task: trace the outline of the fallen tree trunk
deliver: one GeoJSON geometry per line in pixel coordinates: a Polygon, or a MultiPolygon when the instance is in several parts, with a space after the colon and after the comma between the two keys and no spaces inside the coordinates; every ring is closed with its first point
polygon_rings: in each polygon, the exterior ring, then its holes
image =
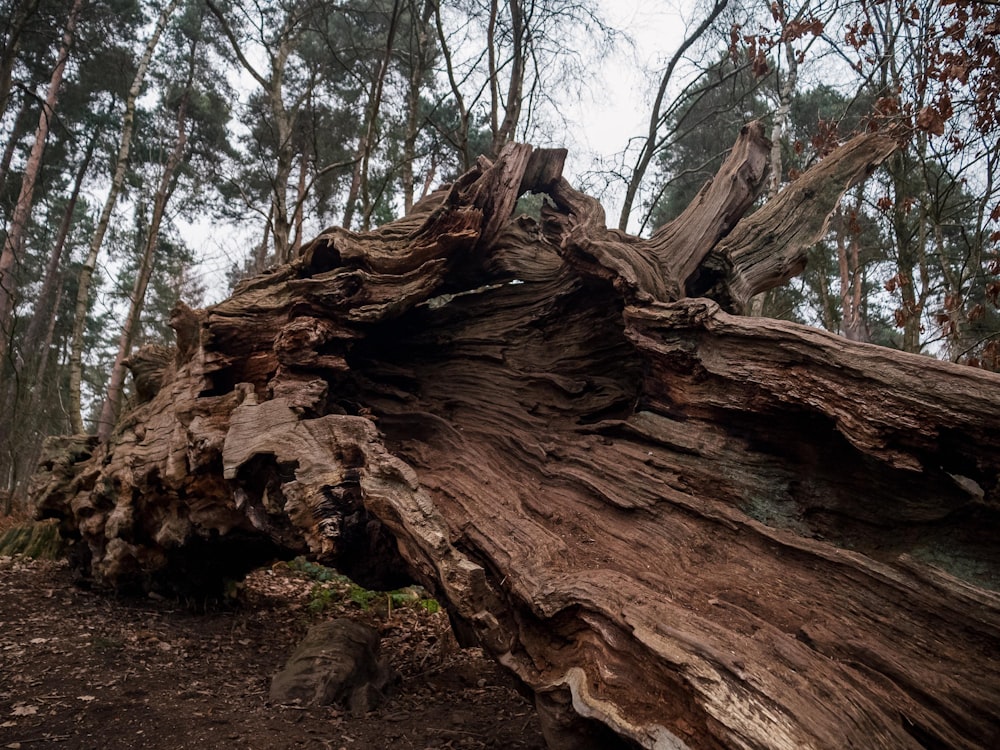
{"type": "Polygon", "coordinates": [[[743,748],[991,747],[1000,741],[1000,599],[997,595],[1000,444],[1000,378],[992,374],[849,341],[802,325],[736,316],[749,298],[797,273],[843,191],[866,176],[895,146],[884,135],[864,135],[827,157],[765,209],[741,220],[765,180],[768,143],[755,123],[747,127],[720,173],[678,220],[645,240],[607,229],[600,206],[561,179],[563,153],[514,145],[416,206],[409,216],[368,234],[330,229],[304,248],[299,259],[243,283],[228,300],[205,310],[176,309],[177,354],[171,362],[159,350],[132,358],[142,403],[123,417],[109,443],[52,444],[32,490],[40,516],[56,516],[76,543],[82,570],[97,582],[118,587],[205,586],[222,574],[238,575],[271,554],[309,554],[372,586],[415,578],[446,603],[460,636],[483,645],[533,692],[552,747],[743,748]],[[548,195],[541,222],[510,215],[525,190],[548,195]]]}

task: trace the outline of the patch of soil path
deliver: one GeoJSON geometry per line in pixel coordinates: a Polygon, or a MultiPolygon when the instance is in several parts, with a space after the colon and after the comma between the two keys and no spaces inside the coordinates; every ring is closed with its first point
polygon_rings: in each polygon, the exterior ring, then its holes
{"type": "Polygon", "coordinates": [[[432,614],[418,607],[363,611],[348,599],[334,602],[319,615],[310,612],[315,582],[283,565],[256,572],[245,581],[238,606],[197,613],[177,602],[137,598],[121,598],[77,588],[66,564],[0,556],[0,749],[175,750],[321,748],[356,750],[387,748],[509,748],[513,750],[542,750],[545,746],[533,707],[521,697],[503,671],[477,649],[458,649],[443,612],[432,614]],[[378,627],[382,635],[382,652],[402,677],[389,701],[378,710],[358,718],[336,708],[302,708],[272,705],[268,701],[269,682],[310,626],[321,618],[351,616],[378,627]]]}

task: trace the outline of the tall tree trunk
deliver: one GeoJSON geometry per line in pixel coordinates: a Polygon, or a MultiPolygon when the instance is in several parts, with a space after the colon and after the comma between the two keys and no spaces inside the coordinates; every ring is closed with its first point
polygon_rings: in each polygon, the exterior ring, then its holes
{"type": "Polygon", "coordinates": [[[369,173],[370,161],[375,142],[385,80],[391,63],[396,33],[400,16],[401,0],[394,0],[387,32],[384,53],[374,74],[365,113],[363,130],[359,140],[356,155],[357,159],[346,201],[342,227],[350,228],[354,215],[356,203],[360,195],[363,201],[362,214],[363,229],[367,230],[372,210],[369,187],[369,173]]]}
{"type": "Polygon", "coordinates": [[[99,134],[95,132],[88,143],[75,177],[69,198],[47,264],[41,288],[34,303],[32,315],[20,346],[20,355],[11,363],[9,371],[12,376],[8,382],[3,383],[0,397],[8,407],[0,412],[0,442],[13,448],[6,453],[19,465],[12,467],[12,481],[17,482],[28,474],[23,469],[33,467],[42,434],[49,434],[49,428],[40,427],[41,416],[38,409],[43,388],[49,341],[41,341],[44,330],[53,330],[62,293],[63,278],[60,266],[82,184],[94,152],[99,134]],[[19,382],[34,384],[27,388],[20,388],[19,382]]]}
{"type": "Polygon", "coordinates": [[[13,316],[17,286],[15,267],[20,261],[24,237],[32,211],[35,185],[41,168],[42,158],[52,120],[54,116],[60,88],[74,38],[75,28],[84,0],[74,0],[66,24],[45,100],[42,106],[32,148],[26,164],[19,195],[13,212],[0,258],[0,358],[6,358],[13,340],[13,316]]]}
{"type": "Polygon", "coordinates": [[[421,200],[431,194],[437,174],[437,155],[432,153],[430,157],[430,164],[424,177],[424,181],[420,197],[421,200]]]}
{"type": "MultiPolygon", "coordinates": [[[[935,254],[944,279],[945,294],[942,311],[938,314],[938,323],[947,342],[949,357],[952,361],[958,361],[967,348],[965,330],[969,321],[966,309],[966,294],[964,274],[951,268],[951,261],[946,252],[942,227],[936,220],[933,226],[935,254]]],[[[978,265],[975,269],[981,269],[983,265],[978,265]]]]}
{"type": "Polygon", "coordinates": [[[490,0],[486,39],[488,68],[487,68],[490,97],[490,113],[489,111],[491,133],[496,133],[499,128],[499,109],[500,105],[499,84],[499,72],[497,60],[497,27],[499,8],[499,0],[490,0]]]}
{"type": "Polygon", "coordinates": [[[263,236],[261,242],[257,247],[254,257],[254,272],[259,273],[265,269],[267,265],[268,252],[270,247],[270,234],[273,217],[273,212],[274,208],[272,203],[269,210],[265,224],[263,236]]]}
{"type": "Polygon", "coordinates": [[[295,157],[293,137],[295,126],[295,113],[289,111],[284,102],[283,89],[284,73],[291,50],[289,40],[283,37],[276,53],[271,59],[270,86],[268,94],[272,118],[275,124],[277,143],[277,157],[274,181],[272,188],[271,225],[277,264],[290,261],[292,220],[288,207],[288,194],[295,157]]]}
{"type": "MultiPolygon", "coordinates": [[[[49,367],[52,357],[52,347],[55,336],[57,316],[49,316],[48,324],[38,348],[31,377],[32,386],[29,391],[23,419],[30,428],[18,430],[16,437],[17,449],[13,454],[16,461],[10,487],[15,492],[23,492],[29,478],[37,465],[45,439],[51,434],[61,434],[65,428],[65,420],[60,419],[58,383],[49,383],[49,367]]],[[[60,276],[53,303],[54,308],[59,308],[64,292],[64,279],[60,276]]]]}
{"type": "Polygon", "coordinates": [[[308,178],[309,160],[304,148],[299,157],[299,175],[296,196],[295,208],[293,214],[294,236],[291,244],[290,257],[295,257],[301,248],[303,236],[304,206],[308,187],[307,176],[308,178]]]}
{"type": "MultiPolygon", "coordinates": [[[[824,273],[819,273],[817,282],[821,320],[822,326],[825,330],[832,331],[837,330],[837,317],[838,306],[830,292],[828,281],[824,273]]],[[[761,297],[760,295],[751,302],[756,303],[761,297]]],[[[751,311],[751,317],[760,316],[751,311]]]]}
{"type": "MultiPolygon", "coordinates": [[[[771,168],[767,191],[767,200],[773,199],[781,189],[784,173],[782,150],[784,145],[793,96],[797,85],[799,52],[793,47],[793,38],[783,38],[779,45],[784,56],[786,67],[784,81],[780,77],[780,67],[775,74],[778,79],[778,103],[773,118],[771,136],[771,168]]],[[[788,9],[783,1],[771,4],[772,12],[780,24],[783,32],[789,27],[788,9]]],[[[757,317],[763,315],[768,301],[769,293],[763,292],[752,300],[750,315],[757,317]]],[[[799,8],[792,22],[797,22],[808,12],[810,1],[805,0],[799,8]]]]}
{"type": "MultiPolygon", "coordinates": [[[[491,151],[493,155],[499,154],[502,148],[513,139],[520,116],[523,97],[523,83],[526,65],[526,52],[527,30],[520,0],[508,0],[508,8],[511,25],[511,71],[505,98],[503,103],[504,113],[502,120],[498,117],[499,100],[498,83],[498,72],[493,51],[495,40],[491,39],[490,73],[491,77],[491,112],[492,140],[491,151]]],[[[491,25],[495,23],[497,7],[495,1],[491,7],[491,25]]]]}
{"type": "Polygon", "coordinates": [[[888,165],[894,188],[894,202],[892,224],[896,250],[897,278],[901,304],[895,313],[896,324],[904,330],[901,347],[906,352],[918,353],[922,350],[921,333],[926,300],[929,292],[929,278],[926,265],[927,220],[925,196],[922,192],[915,212],[912,209],[907,181],[912,177],[907,168],[910,161],[897,154],[888,165]],[[915,213],[915,228],[910,225],[910,217],[915,213]]]}
{"type": "Polygon", "coordinates": [[[627,229],[633,206],[641,184],[652,161],[660,148],[659,133],[663,118],[663,107],[668,87],[673,77],[674,72],[687,50],[698,41],[711,26],[728,4],[728,0],[714,0],[713,6],[704,20],[682,43],[672,57],[661,79],[650,115],[648,129],[627,186],[618,224],[619,229],[623,232],[627,229]]]}
{"type": "Polygon", "coordinates": [[[464,169],[468,170],[472,166],[473,158],[469,145],[469,135],[471,115],[467,108],[456,74],[452,55],[444,29],[441,13],[440,3],[434,3],[434,17],[438,40],[444,60],[448,79],[452,95],[459,113],[459,124],[456,134],[444,134],[450,137],[452,144],[459,155],[464,169]]]}
{"type": "Polygon", "coordinates": [[[35,302],[33,314],[24,338],[24,348],[29,357],[37,356],[40,350],[40,341],[43,331],[49,330],[51,320],[57,315],[57,306],[54,302],[57,287],[62,292],[62,273],[61,268],[66,242],[70,231],[83,182],[89,169],[100,134],[99,129],[92,132],[77,170],[59,229],[47,262],[42,284],[35,302]]]}
{"type": "Polygon", "coordinates": [[[861,342],[868,341],[868,334],[862,306],[863,276],[859,258],[860,253],[858,237],[850,229],[842,211],[838,213],[837,242],[838,266],[840,277],[840,295],[842,315],[841,332],[848,340],[861,342]]]}
{"type": "Polygon", "coordinates": [[[419,3],[415,0],[409,0],[409,14],[412,20],[410,26],[409,57],[410,63],[408,81],[405,128],[403,142],[402,165],[402,182],[404,213],[409,213],[414,203],[415,184],[414,169],[416,161],[416,144],[419,132],[419,118],[423,81],[428,69],[430,24],[435,8],[435,3],[429,0],[419,3]]]}
{"type": "Polygon", "coordinates": [[[5,384],[6,391],[3,398],[8,407],[0,413],[0,435],[4,442],[17,447],[9,453],[18,465],[14,467],[13,482],[20,482],[35,464],[43,436],[52,433],[52,427],[45,422],[49,409],[40,409],[47,386],[45,379],[51,344],[63,291],[63,274],[61,265],[79,194],[99,136],[96,132],[89,141],[74,179],[73,185],[47,264],[41,288],[34,303],[32,315],[21,344],[21,354],[12,365],[12,381],[5,384]],[[17,387],[19,382],[31,385],[26,388],[17,387]]]}
{"type": "Polygon", "coordinates": [[[73,431],[78,434],[84,431],[82,416],[83,339],[88,311],[91,282],[101,248],[124,181],[130,157],[136,105],[153,55],[165,28],[181,0],[173,0],[161,10],[152,34],[147,42],[128,93],[115,169],[106,199],[79,277],[71,343],[69,384],[70,418],[73,431]]]}
{"type": "MultiPolygon", "coordinates": [[[[784,81],[780,77],[780,68],[775,74],[778,78],[778,102],[773,118],[771,136],[772,147],[770,159],[771,169],[767,192],[768,199],[774,198],[780,190],[784,174],[782,151],[794,92],[796,88],[798,76],[798,56],[791,39],[783,39],[779,44],[785,60],[786,70],[784,81]]],[[[776,14],[783,30],[788,27],[789,21],[784,0],[772,4],[772,13],[776,14]]],[[[793,20],[798,21],[809,7],[809,0],[805,0],[793,20]]]]}
{"type": "MultiPolygon", "coordinates": [[[[97,432],[99,441],[103,442],[109,439],[119,413],[123,394],[127,359],[132,350],[133,340],[139,325],[148,286],[154,267],[161,226],[168,202],[173,193],[175,173],[183,158],[187,147],[187,107],[192,80],[189,76],[187,91],[179,105],[177,116],[177,137],[174,148],[166,161],[154,198],[152,214],[143,251],[131,296],[130,308],[120,335],[118,348],[110,376],[108,390],[99,416],[97,432]]],[[[193,74],[194,59],[192,54],[190,74],[193,74]]]]}
{"type": "Polygon", "coordinates": [[[12,131],[8,140],[0,157],[0,185],[4,184],[18,144],[23,134],[22,128],[20,124],[28,110],[31,99],[24,97],[21,102],[20,108],[18,114],[12,119],[12,131]]]}
{"type": "Polygon", "coordinates": [[[420,93],[421,89],[417,66],[414,58],[419,54],[413,50],[413,39],[410,43],[411,68],[408,82],[405,126],[403,140],[401,182],[404,213],[409,213],[414,201],[414,170],[416,159],[417,121],[420,102],[420,93]]]}
{"type": "MultiPolygon", "coordinates": [[[[915,233],[908,224],[912,210],[912,180],[918,177],[919,171],[911,154],[901,149],[888,161],[887,168],[891,184],[893,203],[891,222],[891,234],[895,247],[897,273],[895,279],[900,298],[900,305],[894,312],[895,323],[902,331],[901,349],[916,354],[922,350],[921,331],[928,278],[921,268],[926,257],[924,220],[926,205],[921,194],[915,233]]],[[[902,30],[908,25],[908,13],[902,6],[891,4],[873,4],[867,9],[881,42],[882,52],[878,67],[879,85],[876,95],[894,98],[909,85],[899,64],[906,62],[905,35],[902,30]],[[903,50],[897,53],[901,45],[903,50]]],[[[920,156],[926,154],[926,135],[918,132],[915,136],[919,161],[926,163],[920,156]]]]}
{"type": "MultiPolygon", "coordinates": [[[[34,374],[34,380],[38,387],[33,389],[28,411],[32,415],[38,414],[40,401],[42,394],[45,389],[48,367],[52,359],[52,346],[55,339],[56,324],[58,319],[55,314],[48,317],[44,338],[40,341],[36,367],[34,374]]],[[[52,304],[54,309],[58,309],[62,300],[65,288],[65,280],[61,275],[58,284],[52,304]]],[[[31,465],[35,465],[37,458],[37,451],[32,458],[31,465]]],[[[44,433],[38,430],[39,438],[44,433]]]]}

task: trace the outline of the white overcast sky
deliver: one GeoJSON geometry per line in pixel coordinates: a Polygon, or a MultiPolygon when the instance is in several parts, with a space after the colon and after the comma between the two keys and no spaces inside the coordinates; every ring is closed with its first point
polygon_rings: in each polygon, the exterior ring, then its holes
{"type": "MultiPolygon", "coordinates": [[[[647,130],[651,101],[662,67],[682,41],[690,12],[682,12],[679,8],[691,6],[690,0],[597,0],[603,20],[629,37],[634,46],[620,45],[618,53],[603,57],[603,64],[593,71],[593,78],[585,83],[583,96],[569,98],[562,113],[567,125],[564,133],[552,134],[552,145],[566,146],[569,150],[565,173],[567,179],[599,198],[606,208],[608,224],[617,225],[622,189],[601,192],[596,183],[587,184],[587,173],[597,169],[615,167],[621,163],[621,152],[627,148],[631,139],[641,136],[647,130]]],[[[233,265],[241,263],[249,251],[247,246],[259,237],[257,223],[243,231],[203,221],[193,225],[180,222],[182,234],[202,260],[198,274],[206,285],[206,304],[216,302],[228,295],[224,272],[233,265]]]]}
{"type": "Polygon", "coordinates": [[[628,50],[623,46],[617,54],[606,59],[591,85],[592,95],[570,104],[578,123],[583,146],[597,153],[611,153],[623,149],[629,137],[638,135],[646,130],[657,73],[683,40],[686,20],[677,2],[651,2],[647,0],[602,0],[600,6],[609,25],[624,32],[634,41],[634,48],[628,50]]]}

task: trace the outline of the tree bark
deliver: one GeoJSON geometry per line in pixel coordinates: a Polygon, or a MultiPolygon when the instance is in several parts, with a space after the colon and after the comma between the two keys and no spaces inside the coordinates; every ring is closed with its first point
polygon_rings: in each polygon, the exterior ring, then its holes
{"type": "Polygon", "coordinates": [[[129,162],[133,135],[136,103],[141,92],[152,57],[169,19],[180,3],[180,0],[173,0],[161,10],[152,34],[147,42],[128,93],[115,169],[106,199],[80,273],[75,307],[71,345],[69,375],[70,420],[73,432],[79,434],[84,432],[82,416],[83,340],[89,306],[90,286],[101,248],[124,181],[129,162]]]}
{"type": "Polygon", "coordinates": [[[298,116],[297,108],[289,109],[285,104],[283,92],[285,70],[291,50],[291,39],[282,35],[275,53],[270,56],[270,71],[269,86],[266,90],[275,130],[277,155],[272,193],[271,223],[276,262],[285,263],[291,259],[291,239],[292,221],[288,208],[288,189],[294,165],[295,153],[293,134],[298,116]]]}
{"type": "Polygon", "coordinates": [[[381,109],[384,86],[391,62],[401,9],[401,0],[395,0],[392,7],[386,37],[384,53],[375,72],[366,106],[362,132],[359,137],[351,183],[346,200],[342,226],[349,229],[353,221],[356,204],[360,194],[362,201],[362,229],[367,231],[370,226],[371,213],[373,209],[369,187],[370,161],[376,138],[378,120],[381,109]]]}
{"type": "Polygon", "coordinates": [[[847,338],[853,341],[868,341],[869,337],[863,310],[863,274],[860,265],[860,257],[859,239],[850,228],[848,218],[838,209],[837,218],[837,239],[838,265],[840,276],[840,308],[842,312],[841,333],[847,338]]]}
{"type": "Polygon", "coordinates": [[[409,213],[413,206],[415,194],[415,183],[414,168],[417,158],[416,147],[420,126],[421,95],[433,53],[430,45],[431,21],[436,8],[432,0],[408,0],[407,11],[410,21],[407,53],[409,62],[405,124],[402,153],[401,185],[403,194],[404,213],[409,213]]]}
{"type": "Polygon", "coordinates": [[[551,747],[723,748],[990,747],[1000,735],[1000,554],[995,543],[1000,495],[1000,378],[987,372],[855,342],[798,324],[731,314],[753,295],[789,278],[846,189],[888,156],[895,144],[880,134],[863,135],[821,161],[767,208],[740,220],[730,212],[764,186],[769,143],[753,124],[684,221],[702,228],[685,238],[683,223],[646,240],[606,228],[603,209],[560,177],[565,153],[511,144],[394,222],[364,235],[334,227],[307,245],[298,260],[240,284],[230,299],[200,312],[180,305],[171,319],[179,341],[173,358],[140,352],[133,364],[143,402],[123,417],[108,444],[52,444],[32,487],[38,514],[58,517],[75,542],[82,571],[100,584],[123,587],[208,585],[205,577],[238,574],[272,555],[310,554],[370,586],[415,578],[446,604],[462,641],[481,645],[532,691],[551,747]],[[551,196],[540,223],[511,215],[518,195],[528,190],[551,196]]]}
{"type": "Polygon", "coordinates": [[[13,335],[13,317],[17,284],[14,268],[20,261],[23,240],[32,212],[35,186],[39,172],[51,122],[54,116],[60,88],[74,38],[75,28],[84,0],[75,0],[67,19],[56,61],[50,80],[45,100],[42,106],[33,144],[23,174],[19,196],[13,210],[0,258],[0,359],[7,356],[13,335]]]}
{"type": "Polygon", "coordinates": [[[511,40],[510,61],[511,68],[505,97],[502,103],[503,111],[503,119],[499,117],[500,102],[499,71],[496,59],[497,47],[495,33],[497,13],[497,4],[495,0],[491,6],[490,27],[488,42],[490,51],[489,64],[491,99],[491,125],[492,137],[491,154],[498,155],[505,145],[513,139],[520,116],[523,99],[523,90],[527,51],[526,47],[527,31],[521,0],[508,0],[507,4],[510,22],[510,36],[511,40]]]}
{"type": "Polygon", "coordinates": [[[29,357],[39,356],[43,332],[52,328],[52,319],[56,316],[57,306],[54,302],[54,298],[61,295],[63,283],[61,268],[65,246],[72,225],[76,207],[85,177],[89,170],[100,134],[99,130],[95,130],[89,139],[75,177],[59,229],[47,262],[42,284],[35,303],[32,317],[25,335],[24,346],[29,357]]]}
{"type": "Polygon", "coordinates": [[[154,198],[152,214],[138,270],[132,291],[129,311],[119,337],[119,345],[109,381],[108,390],[99,415],[97,433],[99,441],[106,441],[110,436],[118,416],[123,395],[126,371],[125,363],[131,351],[144,306],[145,297],[154,267],[160,229],[167,205],[173,193],[175,173],[182,161],[187,147],[187,106],[193,81],[195,49],[192,49],[186,89],[178,108],[176,121],[177,137],[173,148],[164,165],[154,198]]]}

